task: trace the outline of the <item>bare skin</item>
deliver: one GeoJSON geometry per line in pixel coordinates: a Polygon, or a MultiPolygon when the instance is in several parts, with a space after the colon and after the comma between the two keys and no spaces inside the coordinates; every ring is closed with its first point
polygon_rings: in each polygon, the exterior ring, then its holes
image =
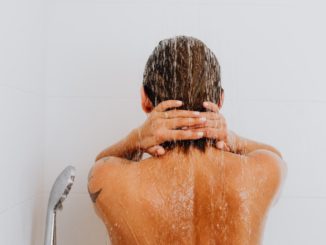
{"type": "Polygon", "coordinates": [[[88,188],[97,213],[105,224],[113,244],[233,244],[237,245],[250,244],[260,244],[267,212],[281,184],[285,169],[280,153],[273,147],[240,137],[227,129],[224,117],[218,112],[221,105],[217,105],[209,102],[203,105],[212,112],[198,113],[174,110],[166,112],[166,109],[181,106],[175,101],[166,101],[152,109],[143,96],[143,109],[150,114],[146,122],[140,127],[134,130],[124,139],[100,153],[90,173],[88,188]],[[194,139],[202,137],[218,139],[218,148],[209,146],[204,153],[196,149],[192,149],[186,154],[176,148],[167,152],[158,145],[164,141],[174,139],[194,139]],[[153,157],[140,161],[142,152],[149,152],[153,157]],[[205,122],[198,119],[205,116],[205,122]]]}

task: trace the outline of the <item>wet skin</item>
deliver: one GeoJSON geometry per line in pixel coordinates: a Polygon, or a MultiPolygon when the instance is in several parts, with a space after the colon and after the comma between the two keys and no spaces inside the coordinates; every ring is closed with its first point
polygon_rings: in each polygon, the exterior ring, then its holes
{"type": "Polygon", "coordinates": [[[176,148],[159,157],[151,158],[136,162],[116,157],[105,157],[96,162],[90,173],[88,186],[96,212],[105,224],[113,244],[188,244],[255,245],[261,243],[264,224],[269,208],[280,186],[282,179],[282,162],[277,154],[267,150],[256,150],[244,155],[225,152],[212,147],[207,147],[205,154],[192,147],[186,155],[176,148]]]}

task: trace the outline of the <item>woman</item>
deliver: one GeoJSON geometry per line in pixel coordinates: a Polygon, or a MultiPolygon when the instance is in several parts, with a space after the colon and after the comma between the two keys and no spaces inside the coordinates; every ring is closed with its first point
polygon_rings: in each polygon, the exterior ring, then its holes
{"type": "Polygon", "coordinates": [[[141,91],[143,111],[149,114],[147,120],[139,127],[131,131],[125,138],[101,152],[96,158],[96,162],[90,171],[88,188],[97,213],[105,224],[113,244],[260,244],[264,225],[269,208],[280,188],[286,168],[280,153],[271,146],[243,138],[228,130],[225,119],[219,112],[224,100],[224,92],[221,86],[219,64],[214,54],[199,40],[191,37],[179,36],[161,41],[150,56],[145,68],[143,84],[141,91]],[[150,153],[152,157],[141,160],[143,152],[150,153]]]}

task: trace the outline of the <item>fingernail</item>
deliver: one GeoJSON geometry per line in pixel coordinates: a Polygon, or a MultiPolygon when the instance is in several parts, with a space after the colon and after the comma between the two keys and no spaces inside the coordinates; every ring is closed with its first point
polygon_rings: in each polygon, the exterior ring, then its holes
{"type": "Polygon", "coordinates": [[[164,149],[160,148],[161,149],[157,149],[159,150],[157,151],[159,155],[165,154],[163,153],[165,152],[164,149]]]}
{"type": "Polygon", "coordinates": [[[206,106],[209,104],[207,102],[203,102],[203,105],[206,106]]]}
{"type": "Polygon", "coordinates": [[[193,112],[194,115],[200,115],[200,112],[198,111],[193,112]]]}
{"type": "Polygon", "coordinates": [[[203,137],[204,133],[205,132],[197,132],[198,137],[203,137]]]}
{"type": "Polygon", "coordinates": [[[207,120],[206,117],[200,117],[200,119],[199,120],[203,122],[207,120]]]}
{"type": "Polygon", "coordinates": [[[177,102],[178,105],[182,105],[183,102],[179,100],[177,102]]]}
{"type": "Polygon", "coordinates": [[[217,147],[222,150],[223,150],[224,146],[224,142],[223,141],[219,141],[217,144],[217,147]]]}

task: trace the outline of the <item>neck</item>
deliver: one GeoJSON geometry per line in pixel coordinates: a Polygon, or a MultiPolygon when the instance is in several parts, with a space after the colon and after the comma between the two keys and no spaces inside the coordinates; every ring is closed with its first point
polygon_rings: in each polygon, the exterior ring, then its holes
{"type": "Polygon", "coordinates": [[[192,146],[186,151],[180,146],[177,146],[171,149],[167,149],[164,155],[158,157],[162,159],[169,158],[181,158],[179,157],[188,158],[192,158],[196,156],[200,156],[207,155],[212,154],[210,153],[216,154],[219,152],[223,152],[215,147],[207,145],[204,152],[197,148],[192,146]]]}

